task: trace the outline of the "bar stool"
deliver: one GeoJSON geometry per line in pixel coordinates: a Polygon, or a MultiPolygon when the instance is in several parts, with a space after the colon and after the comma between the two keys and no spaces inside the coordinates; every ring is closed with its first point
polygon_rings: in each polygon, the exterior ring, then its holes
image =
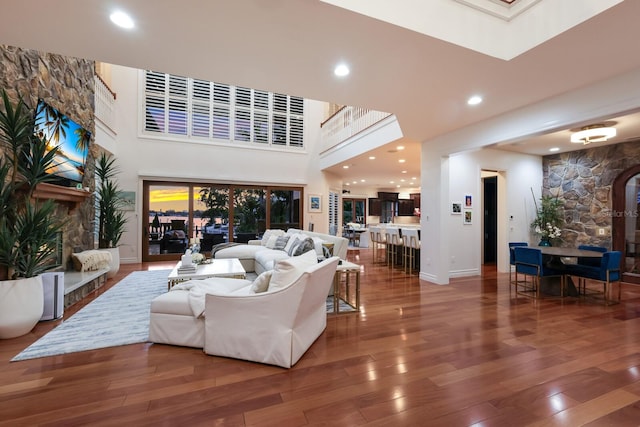
{"type": "Polygon", "coordinates": [[[393,266],[395,264],[399,249],[399,248],[403,246],[403,242],[400,233],[400,229],[397,227],[388,227],[386,228],[387,260],[387,265],[393,266]]]}
{"type": "Polygon", "coordinates": [[[413,270],[415,265],[415,261],[416,253],[420,248],[421,246],[419,234],[419,230],[416,228],[402,228],[401,231],[402,235],[403,247],[403,261],[405,272],[410,274],[413,270]]]}
{"type": "Polygon", "coordinates": [[[383,235],[381,227],[375,226],[371,226],[373,227],[369,227],[370,239],[372,245],[373,253],[373,261],[374,263],[378,262],[379,254],[380,249],[386,250],[386,240],[384,235],[383,235]]]}

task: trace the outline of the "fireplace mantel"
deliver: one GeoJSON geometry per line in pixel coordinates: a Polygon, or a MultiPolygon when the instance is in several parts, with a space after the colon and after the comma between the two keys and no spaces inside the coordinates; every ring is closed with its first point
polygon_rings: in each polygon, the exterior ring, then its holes
{"type": "Polygon", "coordinates": [[[91,195],[91,193],[83,189],[78,189],[74,187],[67,187],[46,183],[38,184],[32,196],[37,199],[52,199],[58,202],[67,204],[70,210],[75,209],[79,203],[82,203],[85,199],[91,195]]]}

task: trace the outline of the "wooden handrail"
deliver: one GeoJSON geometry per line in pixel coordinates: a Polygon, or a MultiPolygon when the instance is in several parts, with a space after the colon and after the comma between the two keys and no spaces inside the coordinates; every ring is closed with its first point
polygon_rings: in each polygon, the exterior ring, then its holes
{"type": "Polygon", "coordinates": [[[104,80],[97,72],[95,75],[101,82],[102,82],[105,87],[112,95],[114,100],[116,99],[116,94],[109,86],[104,80]]]}

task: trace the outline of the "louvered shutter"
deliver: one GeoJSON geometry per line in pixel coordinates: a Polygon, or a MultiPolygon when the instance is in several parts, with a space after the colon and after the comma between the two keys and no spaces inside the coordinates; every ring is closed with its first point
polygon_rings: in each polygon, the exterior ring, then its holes
{"type": "Polygon", "coordinates": [[[212,104],[211,95],[211,83],[208,81],[193,79],[192,100],[193,100],[192,109],[192,128],[191,133],[193,136],[204,137],[211,137],[211,108],[212,104]]]}
{"type": "Polygon", "coordinates": [[[231,101],[230,96],[230,86],[215,83],[213,84],[214,90],[213,127],[213,138],[229,140],[230,138],[230,105],[231,101]]]}

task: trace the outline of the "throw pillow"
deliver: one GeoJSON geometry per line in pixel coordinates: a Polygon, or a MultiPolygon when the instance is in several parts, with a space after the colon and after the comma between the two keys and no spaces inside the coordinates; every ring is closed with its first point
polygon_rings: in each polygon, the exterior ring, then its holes
{"type": "Polygon", "coordinates": [[[278,239],[278,236],[272,235],[271,235],[265,245],[265,247],[269,248],[270,249],[275,249],[278,239]]]}
{"type": "Polygon", "coordinates": [[[285,245],[284,251],[287,252],[291,257],[292,251],[292,247],[298,243],[298,242],[300,238],[301,240],[302,236],[298,234],[291,234],[288,241],[286,247],[285,245]]]}
{"type": "Polygon", "coordinates": [[[315,253],[317,259],[317,253],[315,252],[313,239],[309,238],[306,238],[303,240],[296,246],[295,247],[293,251],[292,256],[298,256],[303,254],[309,251],[314,251],[314,255],[315,253]]]}
{"type": "Polygon", "coordinates": [[[280,236],[284,234],[284,230],[274,229],[269,229],[264,231],[261,241],[261,246],[266,246],[269,240],[272,236],[280,236]]]}
{"type": "Polygon", "coordinates": [[[272,274],[273,270],[269,270],[260,274],[253,282],[251,286],[251,291],[254,293],[259,293],[266,292],[269,286],[270,281],[272,274]]]}
{"type": "Polygon", "coordinates": [[[277,261],[274,267],[268,289],[270,291],[286,288],[295,282],[303,273],[309,267],[317,264],[317,260],[315,251],[309,251],[301,255],[277,261]]]}
{"type": "Polygon", "coordinates": [[[289,239],[290,241],[290,236],[278,236],[275,244],[273,249],[281,250],[285,250],[286,244],[287,246],[289,239]]]}

